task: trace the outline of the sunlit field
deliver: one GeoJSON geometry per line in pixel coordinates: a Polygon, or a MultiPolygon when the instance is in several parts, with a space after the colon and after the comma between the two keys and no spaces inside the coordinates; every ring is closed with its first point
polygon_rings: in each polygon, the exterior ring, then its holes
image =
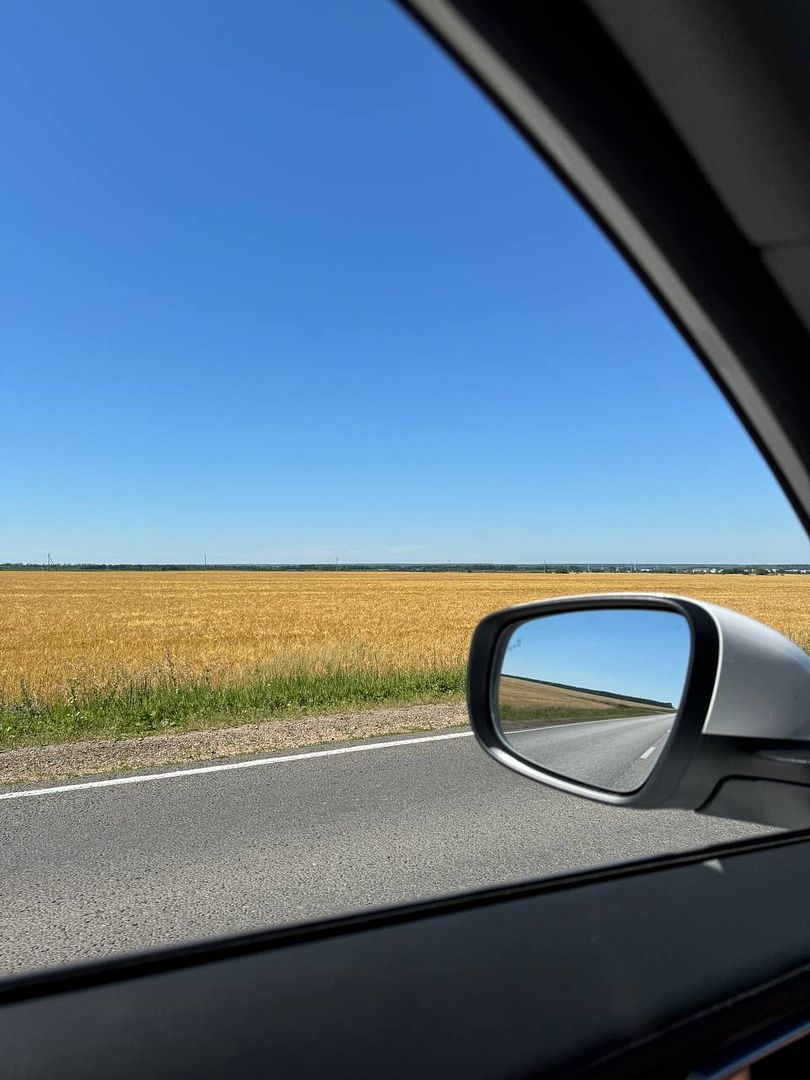
{"type": "Polygon", "coordinates": [[[770,624],[806,647],[810,644],[810,577],[782,576],[618,574],[493,574],[377,572],[57,572],[5,572],[0,575],[0,745],[192,728],[302,710],[458,698],[463,691],[465,654],[475,623],[488,611],[517,602],[583,592],[656,591],[680,593],[731,607],[770,624]]]}

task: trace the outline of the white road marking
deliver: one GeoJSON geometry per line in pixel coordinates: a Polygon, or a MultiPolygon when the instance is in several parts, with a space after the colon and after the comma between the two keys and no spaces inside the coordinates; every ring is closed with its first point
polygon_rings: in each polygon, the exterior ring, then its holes
{"type": "Polygon", "coordinates": [[[0,801],[107,787],[129,785],[173,778],[216,773],[326,757],[366,752],[374,750],[469,737],[473,735],[473,731],[464,731],[443,734],[409,738],[308,752],[260,759],[191,768],[166,772],[119,777],[43,788],[9,792],[0,794],[0,801]]]}
{"type": "Polygon", "coordinates": [[[642,760],[646,759],[654,752],[656,748],[656,744],[654,744],[639,756],[642,760]]]}

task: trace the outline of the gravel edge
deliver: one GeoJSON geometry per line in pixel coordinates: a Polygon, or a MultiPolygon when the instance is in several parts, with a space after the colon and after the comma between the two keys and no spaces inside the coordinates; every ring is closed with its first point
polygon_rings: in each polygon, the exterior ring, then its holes
{"type": "Polygon", "coordinates": [[[261,753],[283,751],[403,733],[436,731],[468,724],[464,702],[438,704],[395,706],[363,711],[339,712],[318,716],[282,718],[225,728],[173,734],[169,733],[124,739],[66,743],[40,747],[27,747],[0,752],[0,785],[18,785],[196,762],[209,762],[261,753]]]}

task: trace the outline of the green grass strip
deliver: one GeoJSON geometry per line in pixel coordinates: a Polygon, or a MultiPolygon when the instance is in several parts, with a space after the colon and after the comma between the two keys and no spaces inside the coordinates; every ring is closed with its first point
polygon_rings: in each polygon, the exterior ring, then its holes
{"type": "Polygon", "coordinates": [[[502,704],[499,707],[499,717],[505,728],[519,728],[533,724],[544,725],[556,723],[563,724],[578,721],[596,721],[657,715],[668,710],[641,706],[637,707],[624,706],[610,709],[568,708],[561,706],[537,707],[502,704]]]}
{"type": "Polygon", "coordinates": [[[264,671],[241,681],[218,685],[205,681],[178,681],[170,677],[145,678],[103,688],[73,684],[67,694],[40,700],[23,688],[16,700],[0,699],[0,749],[92,739],[136,736],[171,731],[198,730],[290,715],[398,704],[434,703],[461,699],[465,685],[464,668],[436,667],[421,671],[355,670],[336,666],[327,670],[264,671]]]}

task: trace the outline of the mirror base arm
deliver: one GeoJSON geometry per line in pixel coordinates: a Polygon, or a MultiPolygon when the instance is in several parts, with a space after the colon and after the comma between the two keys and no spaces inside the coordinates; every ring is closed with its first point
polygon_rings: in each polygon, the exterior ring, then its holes
{"type": "Polygon", "coordinates": [[[697,812],[725,818],[790,829],[810,828],[810,785],[756,778],[729,778],[723,782],[712,796],[697,812]]]}

